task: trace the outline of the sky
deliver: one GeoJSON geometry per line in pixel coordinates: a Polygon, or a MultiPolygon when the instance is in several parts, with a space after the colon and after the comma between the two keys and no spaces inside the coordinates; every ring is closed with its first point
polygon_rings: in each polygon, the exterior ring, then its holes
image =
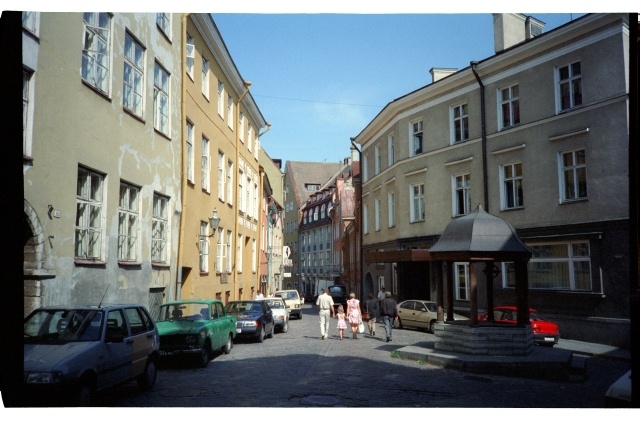
{"type": "MultiPolygon", "coordinates": [[[[491,13],[450,14],[341,14],[287,14],[213,13],[213,18],[232,57],[243,78],[252,82],[251,93],[265,119],[272,127],[261,138],[261,145],[271,158],[287,161],[340,162],[350,154],[350,137],[356,137],[376,115],[391,101],[431,83],[430,68],[466,68],[473,59],[479,61],[493,55],[493,19],[491,13]]],[[[545,32],[583,15],[575,13],[540,14],[522,12],[546,23],[545,32]]]]}

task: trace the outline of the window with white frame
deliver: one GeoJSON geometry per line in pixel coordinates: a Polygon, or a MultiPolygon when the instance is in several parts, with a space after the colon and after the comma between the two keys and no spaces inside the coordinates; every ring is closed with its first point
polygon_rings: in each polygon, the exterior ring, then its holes
{"type": "Polygon", "coordinates": [[[145,68],[145,50],[140,43],[135,40],[131,34],[127,32],[125,35],[124,57],[123,94],[123,104],[124,108],[139,117],[143,117],[144,82],[145,68]]]}
{"type": "Polygon", "coordinates": [[[252,191],[253,199],[253,212],[252,216],[256,218],[258,217],[259,204],[258,201],[258,184],[257,179],[258,181],[257,175],[254,180],[253,187],[253,193],[252,191]]]}
{"type": "Polygon", "coordinates": [[[461,174],[453,177],[453,215],[456,216],[465,215],[471,211],[471,199],[470,178],[470,174],[461,174]]]}
{"type": "Polygon", "coordinates": [[[208,139],[203,136],[202,139],[201,169],[201,186],[204,191],[210,192],[210,144],[208,139]]]}
{"type": "Polygon", "coordinates": [[[249,172],[247,172],[246,184],[245,191],[245,211],[248,217],[252,215],[251,193],[252,187],[252,179],[249,172]]]}
{"type": "Polygon", "coordinates": [[[240,110],[239,114],[238,131],[239,140],[244,143],[244,131],[245,125],[244,112],[240,110]]]}
{"type": "Polygon", "coordinates": [[[233,204],[233,188],[234,190],[233,184],[234,168],[233,163],[232,161],[228,161],[227,166],[227,201],[230,205],[233,204]]]}
{"type": "Polygon", "coordinates": [[[317,205],[314,209],[313,216],[313,220],[316,221],[318,220],[318,217],[319,209],[317,205]]]}
{"type": "Polygon", "coordinates": [[[76,258],[83,259],[105,259],[102,253],[103,221],[103,201],[104,179],[103,175],[84,168],[78,168],[75,230],[75,248],[74,254],[76,258]]]}
{"type": "Polygon", "coordinates": [[[500,112],[499,117],[500,120],[499,125],[501,129],[509,128],[520,123],[519,102],[519,85],[517,84],[499,90],[499,97],[498,95],[500,112]]]}
{"type": "Polygon", "coordinates": [[[381,229],[381,200],[377,197],[374,201],[374,217],[375,231],[380,231],[381,229]]]}
{"type": "Polygon", "coordinates": [[[167,250],[168,242],[168,210],[169,200],[167,197],[154,193],[153,204],[152,231],[152,245],[151,250],[152,262],[157,263],[168,263],[168,254],[167,250]]]}
{"type": "Polygon", "coordinates": [[[227,273],[231,273],[232,271],[233,252],[232,247],[233,247],[232,242],[232,231],[228,230],[227,232],[226,245],[226,250],[227,254],[226,258],[225,271],[227,273]]]}
{"type": "Polygon", "coordinates": [[[565,111],[582,105],[582,93],[581,70],[581,64],[580,60],[564,66],[558,67],[556,71],[557,84],[557,97],[559,112],[565,111]]]}
{"type": "Polygon", "coordinates": [[[388,227],[390,228],[396,225],[395,219],[395,196],[394,192],[390,192],[387,194],[388,200],[388,227]]]}
{"type": "Polygon", "coordinates": [[[200,225],[199,240],[198,239],[199,247],[199,271],[202,273],[206,273],[210,270],[208,268],[209,256],[209,251],[210,243],[208,235],[209,233],[209,226],[208,222],[201,221],[200,225]]]}
{"type": "Polygon", "coordinates": [[[364,234],[368,234],[369,233],[368,214],[368,207],[365,203],[365,205],[363,205],[363,232],[364,234]]]}
{"type": "Polygon", "coordinates": [[[411,127],[410,136],[411,134],[410,143],[410,156],[414,156],[423,152],[423,121],[422,120],[411,123],[411,127]]]}
{"type": "Polygon", "coordinates": [[[161,30],[167,37],[167,38],[171,39],[170,34],[170,26],[171,22],[170,17],[170,13],[157,13],[156,17],[156,21],[157,25],[161,30]]]}
{"type": "Polygon", "coordinates": [[[501,166],[501,173],[500,177],[502,182],[501,189],[502,209],[504,210],[524,207],[523,206],[523,196],[522,173],[522,163],[514,163],[501,166]]]}
{"type": "Polygon", "coordinates": [[[467,140],[469,138],[468,105],[466,104],[462,104],[452,108],[452,122],[454,138],[453,142],[456,143],[467,140]]]}
{"type": "Polygon", "coordinates": [[[194,126],[191,122],[187,121],[186,124],[186,133],[187,163],[187,180],[193,183],[194,181],[194,126]]]}
{"type": "MultiPolygon", "coordinates": [[[[527,265],[529,289],[534,290],[581,291],[592,291],[592,285],[590,250],[590,243],[586,240],[576,240],[576,241],[534,244],[526,244],[534,253],[527,265]]],[[[515,267],[513,262],[502,263],[503,287],[515,288],[515,267]]]]}
{"type": "Polygon", "coordinates": [[[88,84],[104,94],[109,95],[110,90],[111,32],[111,22],[112,18],[110,14],[102,12],[84,12],[83,17],[84,33],[82,59],[81,74],[83,80],[88,84]]]}
{"type": "Polygon", "coordinates": [[[242,234],[239,234],[237,240],[237,260],[236,265],[237,271],[238,273],[242,273],[243,269],[243,238],[242,234]]]}
{"type": "Polygon", "coordinates": [[[469,263],[454,263],[455,283],[455,290],[456,300],[461,300],[466,301],[470,300],[470,292],[469,269],[469,263]]]}
{"type": "Polygon", "coordinates": [[[225,185],[226,181],[225,172],[225,164],[226,166],[225,156],[223,152],[219,151],[218,154],[218,196],[220,201],[225,202],[225,185]]]}
{"type": "Polygon", "coordinates": [[[32,91],[33,77],[33,72],[23,69],[23,88],[22,92],[23,96],[23,156],[27,157],[31,157],[32,153],[32,133],[33,111],[33,107],[29,107],[32,103],[33,89],[32,91]]]}
{"type": "Polygon", "coordinates": [[[202,64],[201,71],[201,89],[202,93],[207,100],[210,98],[210,66],[209,61],[203,56],[201,60],[202,64]]]}
{"type": "Polygon", "coordinates": [[[154,128],[164,134],[169,136],[169,94],[170,90],[169,81],[169,73],[156,61],[154,69],[154,128]]]}
{"type": "Polygon", "coordinates": [[[247,147],[250,153],[252,150],[252,143],[253,129],[251,123],[248,123],[247,128],[247,147]]]}
{"type": "Polygon", "coordinates": [[[560,180],[561,201],[566,202],[587,199],[586,153],[585,149],[572,150],[574,151],[563,152],[559,154],[560,180]]]}
{"type": "Polygon", "coordinates": [[[194,77],[195,51],[195,41],[194,37],[187,33],[186,38],[187,38],[186,43],[186,72],[193,81],[194,77]]]}
{"type": "Polygon", "coordinates": [[[320,214],[320,218],[323,219],[325,218],[326,214],[326,205],[324,204],[321,205],[320,214]]]}
{"type": "Polygon", "coordinates": [[[412,184],[410,187],[410,198],[411,202],[410,215],[410,222],[424,221],[425,217],[425,209],[424,188],[424,184],[420,183],[421,184],[412,184]]]}
{"type": "Polygon", "coordinates": [[[225,233],[222,228],[218,228],[217,235],[216,258],[216,267],[215,269],[216,273],[223,273],[223,265],[226,261],[225,262],[226,254],[226,246],[224,242],[224,237],[225,233]]]}
{"type": "Polygon", "coordinates": [[[218,81],[217,104],[218,113],[220,117],[224,118],[224,103],[225,91],[224,84],[222,81],[218,81]]]}
{"type": "Polygon", "coordinates": [[[367,154],[363,154],[362,159],[363,160],[362,169],[363,182],[369,181],[368,180],[368,156],[367,154]]]}
{"type": "Polygon", "coordinates": [[[28,11],[22,11],[22,27],[27,30],[33,34],[37,36],[39,35],[39,22],[40,12],[28,11]]]}
{"type": "Polygon", "coordinates": [[[244,191],[244,184],[245,180],[244,176],[244,172],[241,168],[239,171],[238,180],[238,187],[239,187],[237,196],[239,196],[237,200],[240,210],[241,213],[244,214],[246,210],[244,191]]]}
{"type": "Polygon", "coordinates": [[[387,139],[387,151],[388,167],[390,167],[394,164],[395,160],[395,144],[394,135],[390,134],[387,139]]]}
{"type": "Polygon", "coordinates": [[[374,163],[374,175],[376,175],[380,173],[381,169],[381,154],[379,146],[376,146],[374,149],[375,160],[374,163]]]}
{"type": "Polygon", "coordinates": [[[252,262],[252,273],[256,273],[257,271],[257,243],[256,239],[252,239],[252,248],[251,252],[252,262]]]}
{"type": "Polygon", "coordinates": [[[118,217],[118,261],[136,261],[138,257],[139,221],[139,188],[121,181],[120,186],[118,217]]]}
{"type": "Polygon", "coordinates": [[[233,125],[235,117],[234,112],[234,99],[230,96],[229,95],[227,102],[227,124],[230,129],[233,130],[233,125]]]}

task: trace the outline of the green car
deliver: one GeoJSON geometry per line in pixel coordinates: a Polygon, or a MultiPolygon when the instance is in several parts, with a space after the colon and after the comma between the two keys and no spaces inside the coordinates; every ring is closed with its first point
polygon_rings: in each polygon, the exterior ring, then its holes
{"type": "Polygon", "coordinates": [[[165,359],[173,357],[190,357],[196,360],[200,367],[206,367],[210,361],[213,353],[220,350],[226,354],[230,353],[236,333],[236,317],[228,314],[221,300],[205,299],[198,300],[181,300],[164,303],[161,307],[156,322],[160,340],[160,357],[165,359]]]}

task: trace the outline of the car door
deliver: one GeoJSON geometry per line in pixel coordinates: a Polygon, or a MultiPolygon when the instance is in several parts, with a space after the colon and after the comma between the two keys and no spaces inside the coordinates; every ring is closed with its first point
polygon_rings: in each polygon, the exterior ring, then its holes
{"type": "Polygon", "coordinates": [[[150,320],[144,316],[144,312],[138,307],[128,307],[124,309],[130,332],[130,337],[126,342],[132,346],[131,371],[129,377],[137,376],[143,373],[145,369],[148,356],[153,349],[153,328],[148,328],[150,320]]]}
{"type": "Polygon", "coordinates": [[[106,324],[104,339],[104,344],[105,348],[98,360],[103,364],[102,370],[98,373],[97,387],[99,389],[112,386],[127,379],[131,372],[131,366],[133,355],[133,346],[130,342],[128,329],[122,308],[108,310],[106,324]]]}
{"type": "Polygon", "coordinates": [[[415,322],[415,311],[414,307],[415,301],[406,301],[402,302],[398,308],[398,315],[401,321],[403,326],[407,326],[411,327],[416,325],[415,322]]]}
{"type": "Polygon", "coordinates": [[[214,348],[221,348],[226,342],[228,334],[232,331],[231,327],[235,327],[230,316],[225,314],[221,303],[214,303],[211,305],[212,311],[212,326],[215,340],[214,341],[215,345],[214,348]]]}
{"type": "Polygon", "coordinates": [[[415,311],[415,323],[416,327],[421,328],[428,328],[431,321],[434,317],[434,313],[430,309],[430,305],[420,301],[416,301],[414,305],[415,311]]]}

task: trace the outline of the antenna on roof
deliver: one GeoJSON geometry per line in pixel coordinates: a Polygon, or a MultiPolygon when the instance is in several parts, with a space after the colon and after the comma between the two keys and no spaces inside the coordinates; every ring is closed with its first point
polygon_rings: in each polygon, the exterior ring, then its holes
{"type": "Polygon", "coordinates": [[[109,282],[107,289],[106,288],[105,292],[102,297],[98,306],[99,307],[100,307],[105,296],[107,292],[110,285],[110,284],[109,282]]]}

